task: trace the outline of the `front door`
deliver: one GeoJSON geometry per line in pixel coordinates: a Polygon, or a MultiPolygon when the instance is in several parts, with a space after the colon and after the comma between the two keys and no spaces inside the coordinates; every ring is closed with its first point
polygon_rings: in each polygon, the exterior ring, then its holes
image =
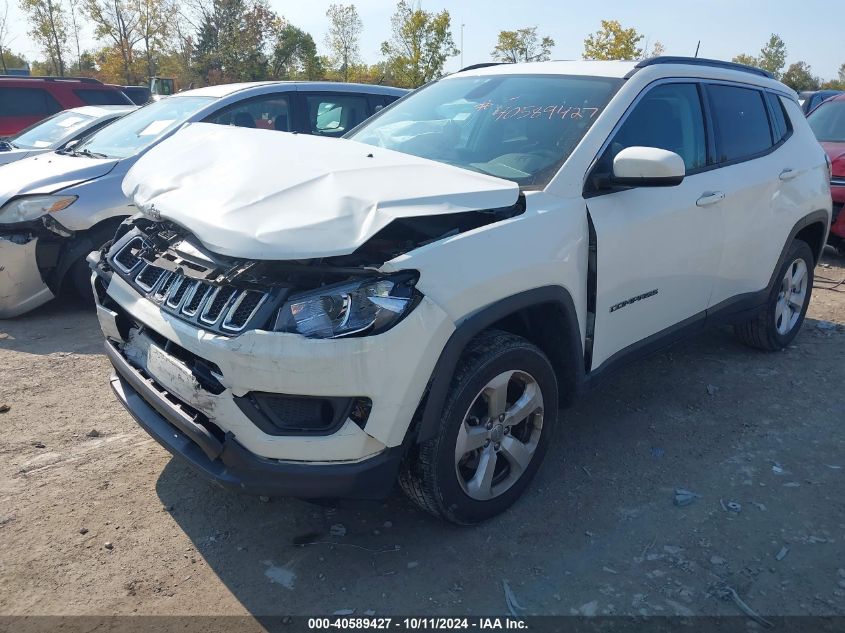
{"type": "Polygon", "coordinates": [[[669,187],[640,187],[594,192],[586,201],[596,237],[596,292],[594,337],[591,368],[595,370],[616,354],[659,333],[665,333],[701,318],[708,305],[721,257],[721,216],[715,211],[724,199],[719,187],[719,170],[707,170],[708,145],[699,86],[695,83],[665,83],[651,88],[638,102],[617,131],[593,171],[610,172],[614,156],[624,148],[635,146],[655,147],[675,152],[684,159],[687,175],[680,185],[669,187]]]}

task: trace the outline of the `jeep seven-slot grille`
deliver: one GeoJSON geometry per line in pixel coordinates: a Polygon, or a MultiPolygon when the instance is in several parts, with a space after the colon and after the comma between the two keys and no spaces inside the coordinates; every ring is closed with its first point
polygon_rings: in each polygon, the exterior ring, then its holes
{"type": "Polygon", "coordinates": [[[187,276],[180,272],[172,272],[142,261],[136,253],[144,246],[143,240],[136,237],[125,244],[111,258],[118,272],[143,294],[156,303],[164,310],[186,321],[195,323],[206,329],[212,329],[220,333],[230,335],[243,331],[255,317],[268,298],[268,292],[256,290],[244,290],[229,286],[219,287],[187,276]]]}

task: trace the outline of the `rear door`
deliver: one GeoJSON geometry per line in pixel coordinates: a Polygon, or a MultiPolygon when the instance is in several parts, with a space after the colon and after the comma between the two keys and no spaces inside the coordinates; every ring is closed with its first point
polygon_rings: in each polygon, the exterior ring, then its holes
{"type": "Polygon", "coordinates": [[[754,87],[731,84],[709,83],[705,86],[715,137],[715,173],[720,174],[721,188],[725,195],[724,202],[711,210],[718,217],[724,229],[720,239],[723,245],[723,253],[709,306],[717,310],[747,293],[759,291],[767,285],[789,229],[781,228],[785,219],[794,222],[794,214],[784,207],[792,203],[783,196],[791,191],[791,176],[798,176],[800,169],[785,146],[790,135],[783,113],[781,104],[770,102],[765,92],[754,87]],[[780,117],[777,123],[770,120],[771,105],[778,105],[780,117]]]}
{"type": "Polygon", "coordinates": [[[207,117],[204,121],[216,124],[250,128],[256,128],[279,131],[290,131],[294,130],[292,118],[292,99],[294,91],[269,93],[243,100],[222,108],[207,117]]]}
{"type": "Polygon", "coordinates": [[[613,157],[624,148],[635,146],[655,147],[675,152],[683,158],[686,166],[686,177],[680,185],[669,187],[638,187],[585,191],[589,214],[595,230],[596,251],[595,270],[595,325],[591,369],[596,369],[616,354],[657,334],[668,334],[675,328],[700,321],[708,304],[721,254],[720,217],[712,211],[720,204],[720,180],[709,167],[708,143],[701,90],[696,82],[671,82],[652,86],[641,96],[612,136],[591,174],[611,173],[613,157]]]}

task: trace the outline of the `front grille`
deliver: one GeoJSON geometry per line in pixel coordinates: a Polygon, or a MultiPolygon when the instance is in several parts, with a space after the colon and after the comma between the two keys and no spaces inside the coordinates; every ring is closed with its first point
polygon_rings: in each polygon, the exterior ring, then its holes
{"type": "MultiPolygon", "coordinates": [[[[146,246],[142,238],[134,237],[123,245],[111,257],[115,270],[144,295],[178,318],[230,336],[245,330],[250,325],[261,327],[263,323],[252,324],[271,295],[268,291],[241,289],[231,286],[214,286],[209,283],[187,276],[179,270],[172,272],[142,261],[136,253],[146,246]]],[[[192,273],[204,272],[195,265],[191,265],[192,273]]]]}
{"type": "Polygon", "coordinates": [[[113,261],[119,269],[126,273],[132,271],[141,261],[139,257],[135,255],[135,251],[143,246],[143,241],[139,238],[133,238],[114,256],[113,261]]]}
{"type": "Polygon", "coordinates": [[[833,186],[845,186],[845,177],[839,176],[835,176],[831,178],[831,183],[829,183],[833,186]]]}

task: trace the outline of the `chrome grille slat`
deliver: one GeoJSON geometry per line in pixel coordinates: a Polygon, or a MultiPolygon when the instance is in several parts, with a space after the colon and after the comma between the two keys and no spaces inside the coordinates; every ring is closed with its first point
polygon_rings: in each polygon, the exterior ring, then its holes
{"type": "Polygon", "coordinates": [[[230,287],[217,287],[207,300],[200,317],[200,321],[207,324],[212,325],[216,323],[220,317],[225,311],[231,301],[237,294],[237,289],[230,287]]]}
{"type": "Polygon", "coordinates": [[[223,321],[222,326],[223,329],[235,332],[242,331],[267,299],[267,294],[258,291],[246,290],[241,293],[229,309],[223,321]],[[255,301],[254,306],[247,314],[239,313],[240,308],[245,305],[249,306],[252,301],[255,301]],[[258,294],[257,301],[254,297],[258,294]]]}
{"type": "MultiPolygon", "coordinates": [[[[253,321],[263,305],[270,299],[271,293],[263,290],[243,289],[232,286],[217,286],[183,273],[181,268],[170,270],[149,263],[134,253],[148,246],[144,238],[136,236],[128,240],[110,259],[116,272],[122,276],[143,295],[160,306],[165,311],[185,321],[206,327],[220,334],[232,336],[245,330],[253,321]]],[[[204,273],[208,276],[212,271],[204,273]]]]}
{"type": "Polygon", "coordinates": [[[139,287],[148,292],[152,290],[160,280],[164,272],[163,270],[149,264],[145,264],[135,278],[135,282],[139,287]]]}
{"type": "Polygon", "coordinates": [[[141,260],[135,255],[131,253],[131,249],[136,246],[143,246],[143,241],[139,236],[131,240],[113,256],[112,261],[119,269],[125,273],[129,274],[140,264],[141,260]]]}
{"type": "Polygon", "coordinates": [[[195,281],[192,286],[188,291],[185,301],[181,310],[182,314],[191,317],[195,316],[202,306],[205,300],[211,291],[211,287],[199,281],[195,281]]]}

